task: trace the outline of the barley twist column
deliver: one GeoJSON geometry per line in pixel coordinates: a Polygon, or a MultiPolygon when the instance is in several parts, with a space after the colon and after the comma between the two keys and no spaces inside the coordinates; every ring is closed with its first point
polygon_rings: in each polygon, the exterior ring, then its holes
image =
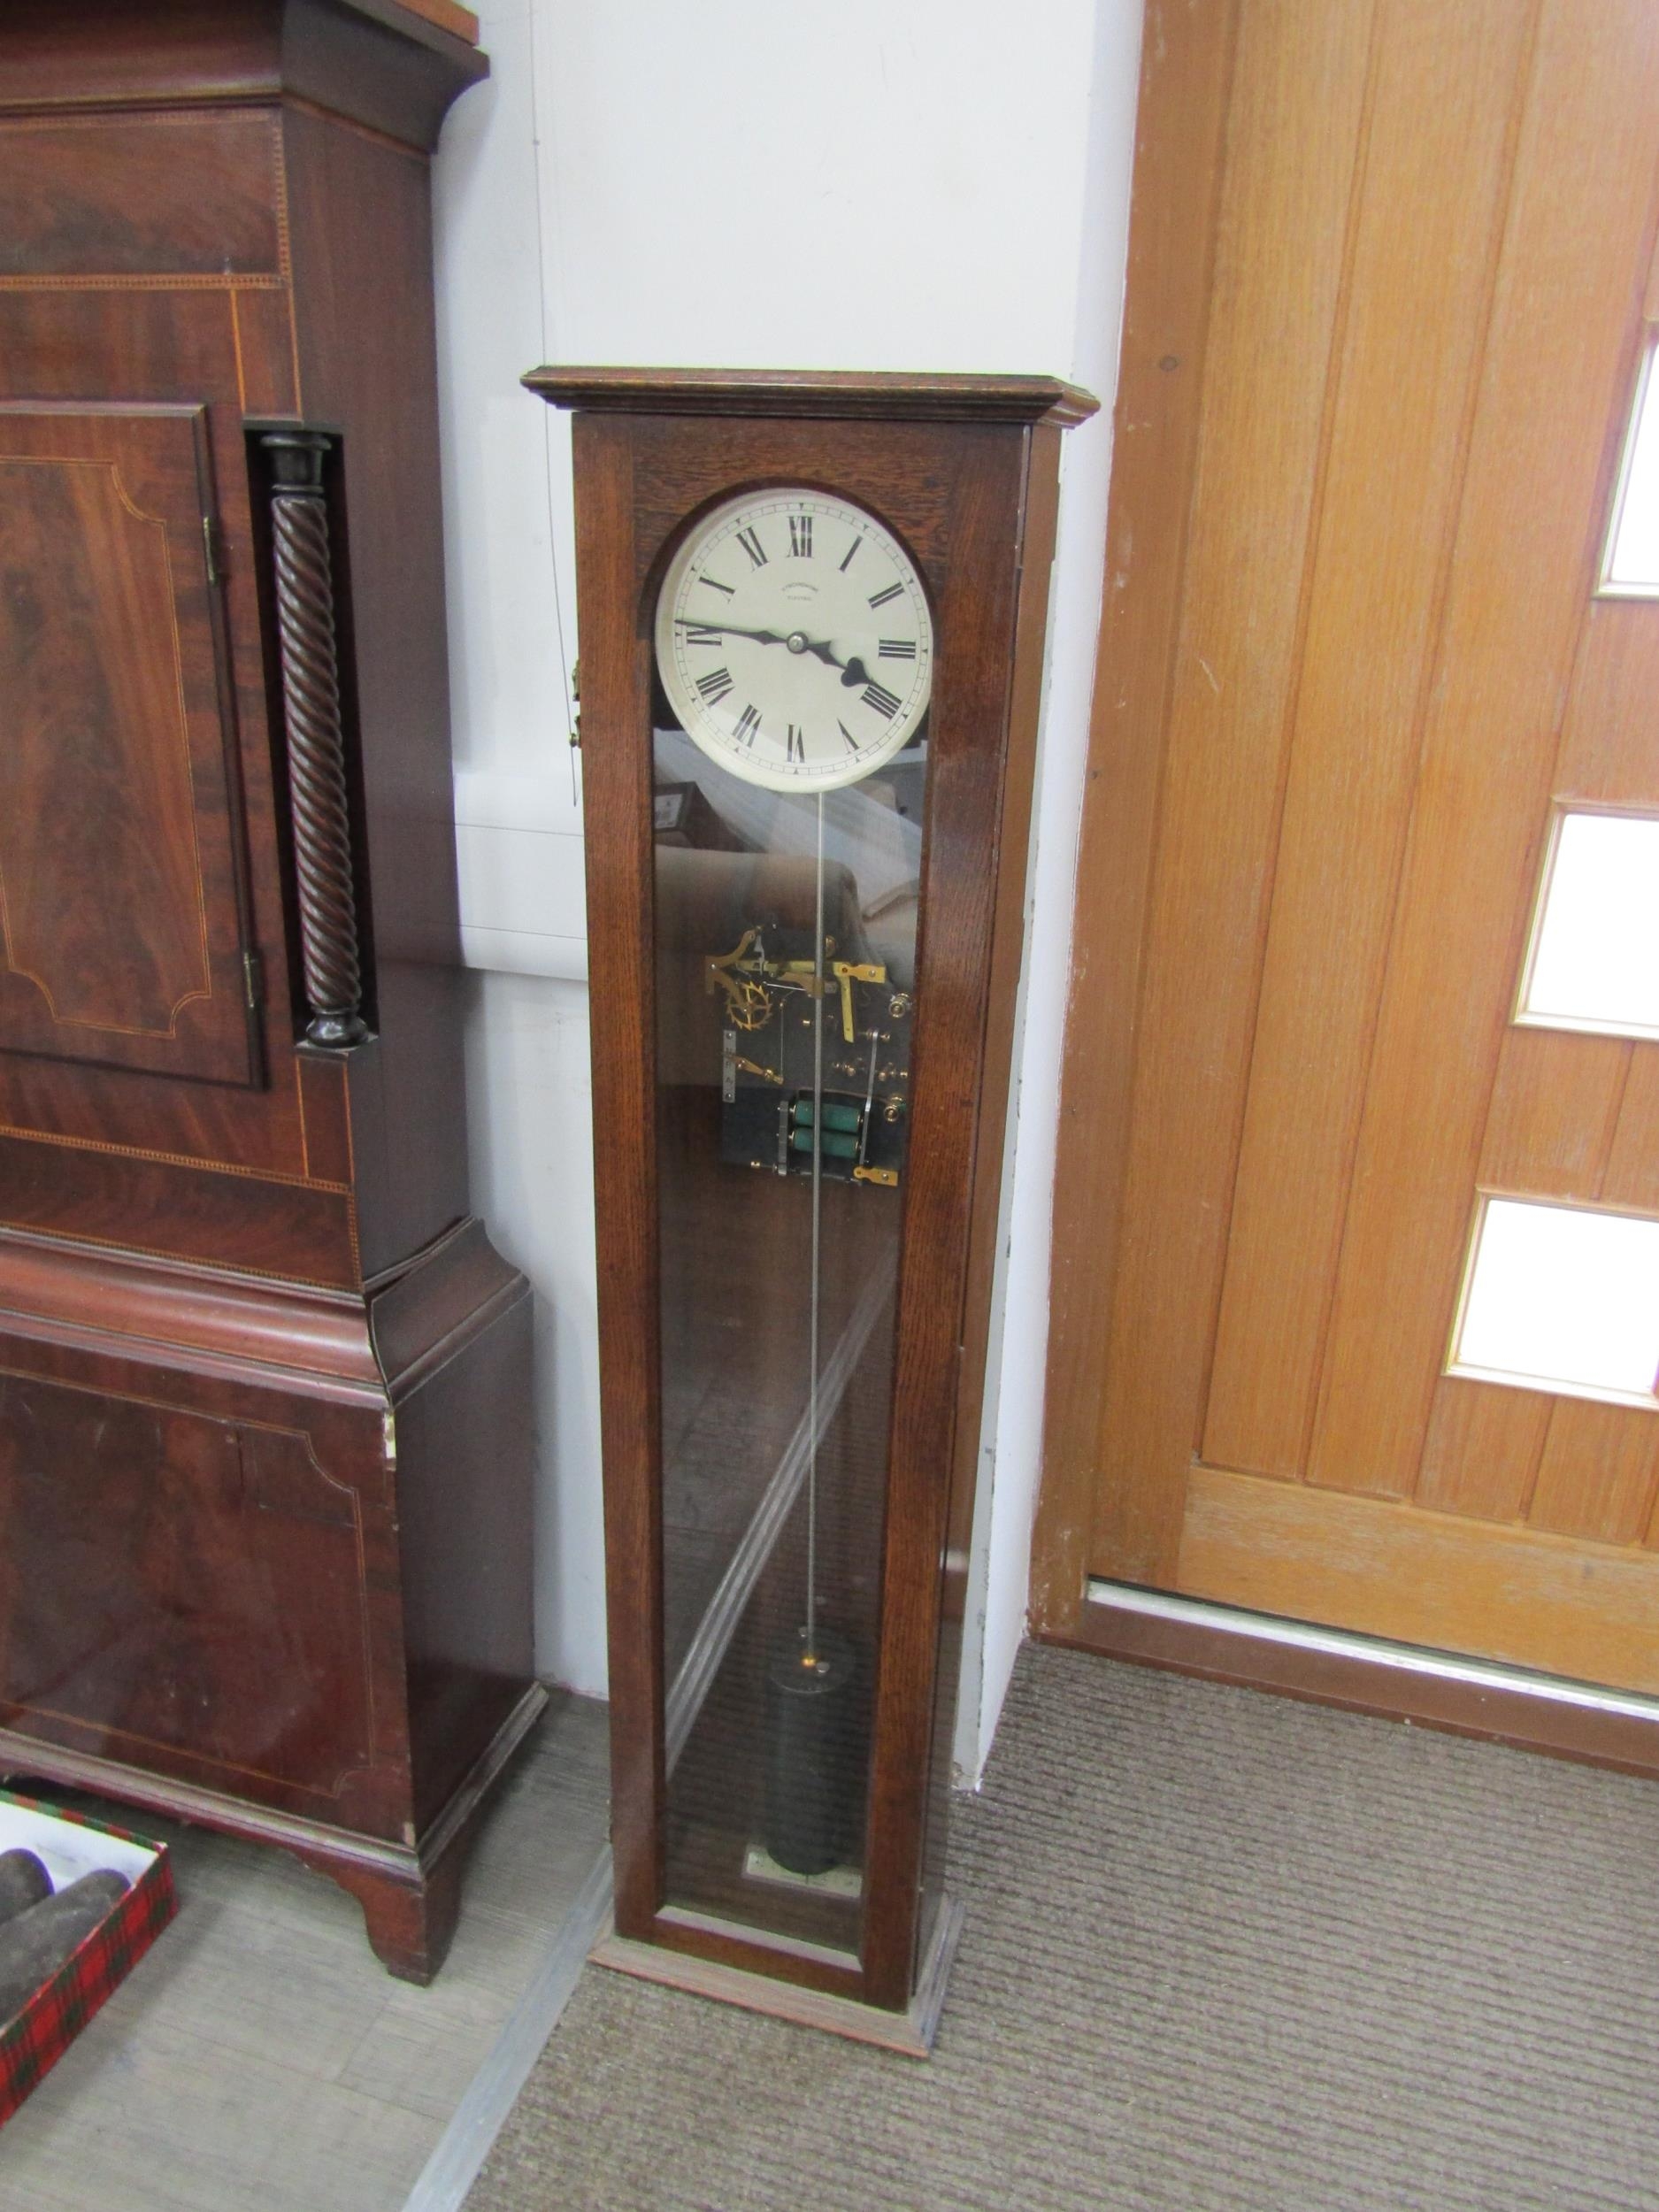
{"type": "Polygon", "coordinates": [[[311,1017],[306,1035],[313,1044],[338,1048],[360,1042],[368,1033],[360,1011],[362,992],[341,710],[327,511],[321,472],[330,441],[317,433],[266,434],[260,442],[271,456],[274,482],[272,501],[277,614],[295,859],[300,914],[303,986],[311,1017]]]}

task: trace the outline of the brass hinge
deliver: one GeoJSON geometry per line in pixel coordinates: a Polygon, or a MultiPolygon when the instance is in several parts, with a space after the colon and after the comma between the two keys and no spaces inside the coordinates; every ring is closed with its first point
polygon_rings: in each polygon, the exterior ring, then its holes
{"type": "Polygon", "coordinates": [[[223,580],[219,526],[212,515],[204,515],[202,520],[207,580],[211,586],[218,586],[223,580]]]}
{"type": "Polygon", "coordinates": [[[257,1010],[265,996],[263,965],[260,955],[255,950],[244,950],[242,956],[245,999],[250,1012],[257,1010]]]}

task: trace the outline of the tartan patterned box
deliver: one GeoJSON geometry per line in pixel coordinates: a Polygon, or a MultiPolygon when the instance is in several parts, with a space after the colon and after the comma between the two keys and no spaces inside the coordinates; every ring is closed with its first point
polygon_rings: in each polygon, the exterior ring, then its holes
{"type": "Polygon", "coordinates": [[[36,1991],[19,2016],[0,2024],[0,2124],[9,2119],[178,1909],[166,1847],[72,1811],[0,1791],[0,1850],[23,1846],[42,1857],[57,1889],[88,1872],[110,1867],[127,1877],[132,1886],[60,1969],[36,1991]]]}

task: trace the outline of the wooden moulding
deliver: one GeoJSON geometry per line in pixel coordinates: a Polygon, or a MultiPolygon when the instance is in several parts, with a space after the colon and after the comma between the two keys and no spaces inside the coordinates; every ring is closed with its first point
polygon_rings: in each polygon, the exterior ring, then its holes
{"type": "Polygon", "coordinates": [[[308,1392],[366,1404],[406,1394],[464,1341],[528,1293],[525,1281],[495,1254],[481,1222],[468,1217],[402,1266],[371,1282],[364,1293],[325,1289],[157,1257],[0,1229],[0,1333],[118,1356],[167,1362],[186,1354],[197,1371],[241,1376],[260,1385],[293,1380],[308,1392]]]}
{"type": "Polygon", "coordinates": [[[257,1803],[23,1733],[0,1729],[0,1777],[36,1778],[82,1789],[215,1832],[285,1849],[345,1890],[360,1903],[375,1954],[396,1977],[422,1986],[430,1982],[447,1953],[459,1912],[461,1884],[482,1805],[546,1707],[549,1690],[539,1681],[529,1684],[455,1791],[412,1844],[398,1844],[257,1803]]]}
{"type": "Polygon", "coordinates": [[[478,19],[453,0],[154,0],[141,8],[126,0],[6,0],[6,74],[0,97],[0,115],[293,99],[350,120],[430,153],[451,101],[488,72],[488,58],[477,48],[478,19]]]}
{"type": "Polygon", "coordinates": [[[202,1371],[225,1376],[251,1374],[263,1382],[289,1376],[313,1391],[354,1402],[376,1402],[383,1389],[360,1295],[250,1275],[9,1230],[0,1230],[0,1330],[8,1335],[73,1348],[76,1351],[167,1361],[188,1350],[202,1371]]]}
{"type": "Polygon", "coordinates": [[[686,1952],[609,1935],[590,1954],[594,1963],[655,1983],[768,2015],[796,2024],[825,2030],[903,2055],[924,2059],[931,2055],[964,1916],[961,1905],[947,1902],[937,1914],[930,1944],[910,2004],[903,2011],[886,2012],[859,2001],[753,1973],[686,1952]]]}
{"type": "Polygon", "coordinates": [[[480,35],[479,18],[472,11],[456,4],[456,0],[401,0],[404,12],[475,47],[480,35]]]}
{"type": "Polygon", "coordinates": [[[1061,1635],[1074,1628],[1083,1600],[1095,1509],[1107,1339],[1119,1253],[1124,1171],[1130,1131],[1142,949],[1159,814],[1163,745],[1190,502],[1183,495],[1196,449],[1237,4],[1216,1],[1174,13],[1142,50],[1136,161],[1096,674],[1081,826],[1061,1102],[1041,1493],[1033,1532],[1031,1597],[1033,1624],[1061,1635]]]}
{"type": "Polygon", "coordinates": [[[677,370],[616,366],[546,366],[528,373],[522,381],[552,405],[595,412],[952,422],[1047,423],[1062,428],[1082,421],[1096,411],[1098,402],[1079,388],[1046,377],[858,372],[677,370]]]}
{"type": "Polygon", "coordinates": [[[1605,1698],[1578,1686],[1416,1649],[1409,1652],[1372,1639],[1319,1632],[1292,1641],[1284,1624],[1237,1609],[1177,1600],[1146,1605],[1144,1594],[1096,1586],[1069,1632],[1041,1636],[1044,1642],[1214,1681],[1274,1694],[1659,1779],[1659,1700],[1648,1717],[1634,1698],[1605,1698]]]}

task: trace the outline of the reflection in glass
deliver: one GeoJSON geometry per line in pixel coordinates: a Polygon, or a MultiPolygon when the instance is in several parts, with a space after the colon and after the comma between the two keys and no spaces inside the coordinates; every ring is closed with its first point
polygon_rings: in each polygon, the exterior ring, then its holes
{"type": "Polygon", "coordinates": [[[908,1133],[926,738],[924,733],[862,781],[827,793],[775,793],[727,775],[677,728],[658,727],[654,737],[657,1122],[661,1275],[664,1592],[669,1750],[667,1904],[841,1953],[856,1949],[895,1333],[895,1293],[908,1133]]]}

